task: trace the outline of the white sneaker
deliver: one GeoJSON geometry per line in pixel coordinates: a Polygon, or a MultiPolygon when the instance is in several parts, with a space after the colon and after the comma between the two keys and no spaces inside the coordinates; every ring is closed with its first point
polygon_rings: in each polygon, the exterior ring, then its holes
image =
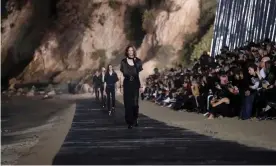
{"type": "Polygon", "coordinates": [[[170,108],[174,105],[172,104],[171,104],[166,107],[170,108]]]}
{"type": "Polygon", "coordinates": [[[170,98],[169,97],[164,100],[162,101],[165,103],[169,103],[170,102],[170,98]]]}
{"type": "Polygon", "coordinates": [[[172,98],[174,99],[170,99],[170,102],[176,102],[176,99],[172,98]]]}
{"type": "Polygon", "coordinates": [[[267,104],[266,109],[265,107],[263,111],[266,112],[272,108],[268,105],[267,104]]]}
{"type": "Polygon", "coordinates": [[[206,112],[206,113],[202,115],[206,117],[209,116],[210,113],[209,112],[206,112]]]}

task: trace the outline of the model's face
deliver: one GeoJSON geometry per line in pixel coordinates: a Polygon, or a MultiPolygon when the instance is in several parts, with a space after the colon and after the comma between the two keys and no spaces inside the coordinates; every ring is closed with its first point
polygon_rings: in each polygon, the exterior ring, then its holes
{"type": "Polygon", "coordinates": [[[99,74],[99,72],[97,70],[96,73],[97,77],[99,74]]]}
{"type": "Polygon", "coordinates": [[[107,71],[106,70],[103,66],[102,71],[103,72],[107,71]]]}
{"type": "Polygon", "coordinates": [[[128,54],[129,58],[134,58],[134,51],[132,47],[131,46],[128,50],[128,54]]]}
{"type": "Polygon", "coordinates": [[[109,65],[109,71],[112,71],[113,68],[112,65],[109,65]]]}

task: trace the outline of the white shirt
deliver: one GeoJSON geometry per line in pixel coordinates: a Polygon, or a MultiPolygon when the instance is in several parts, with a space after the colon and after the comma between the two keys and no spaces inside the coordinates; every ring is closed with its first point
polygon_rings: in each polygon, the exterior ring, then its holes
{"type": "Polygon", "coordinates": [[[105,73],[102,73],[102,82],[104,82],[105,73]]]}
{"type": "Polygon", "coordinates": [[[262,79],[266,78],[266,74],[264,70],[264,69],[263,67],[260,71],[260,76],[261,74],[262,79]]]}

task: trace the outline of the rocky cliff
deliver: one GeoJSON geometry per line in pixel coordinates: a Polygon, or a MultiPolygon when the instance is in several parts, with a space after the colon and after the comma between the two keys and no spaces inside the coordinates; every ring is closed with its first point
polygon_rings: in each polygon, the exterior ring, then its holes
{"type": "Polygon", "coordinates": [[[144,76],[150,73],[155,66],[165,66],[176,60],[185,40],[185,34],[197,31],[198,26],[199,8],[199,0],[92,0],[52,0],[46,1],[26,0],[9,0],[4,4],[6,7],[6,17],[2,19],[1,36],[2,34],[1,51],[2,57],[1,61],[2,69],[2,81],[15,77],[22,82],[27,82],[50,81],[59,82],[79,78],[108,63],[118,65],[123,56],[124,50],[127,44],[132,43],[137,46],[139,56],[144,62],[144,76]]]}

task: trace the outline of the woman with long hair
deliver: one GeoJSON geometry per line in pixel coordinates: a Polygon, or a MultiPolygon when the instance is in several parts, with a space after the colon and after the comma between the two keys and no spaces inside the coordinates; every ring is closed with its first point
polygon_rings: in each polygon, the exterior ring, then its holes
{"type": "Polygon", "coordinates": [[[127,124],[129,129],[130,129],[134,126],[138,126],[139,102],[138,104],[139,96],[139,90],[142,91],[141,82],[139,77],[139,73],[143,70],[142,65],[142,61],[137,57],[135,47],[131,45],[130,45],[126,48],[125,53],[125,57],[121,62],[120,66],[120,70],[122,73],[124,77],[123,84],[123,93],[125,112],[125,120],[127,124]]]}
{"type": "Polygon", "coordinates": [[[116,84],[118,81],[119,80],[117,75],[115,71],[114,73],[113,67],[110,63],[107,67],[107,70],[105,74],[104,81],[104,92],[107,97],[107,106],[110,116],[115,110],[115,94],[116,84]],[[112,97],[112,108],[110,108],[110,101],[112,97]]]}

